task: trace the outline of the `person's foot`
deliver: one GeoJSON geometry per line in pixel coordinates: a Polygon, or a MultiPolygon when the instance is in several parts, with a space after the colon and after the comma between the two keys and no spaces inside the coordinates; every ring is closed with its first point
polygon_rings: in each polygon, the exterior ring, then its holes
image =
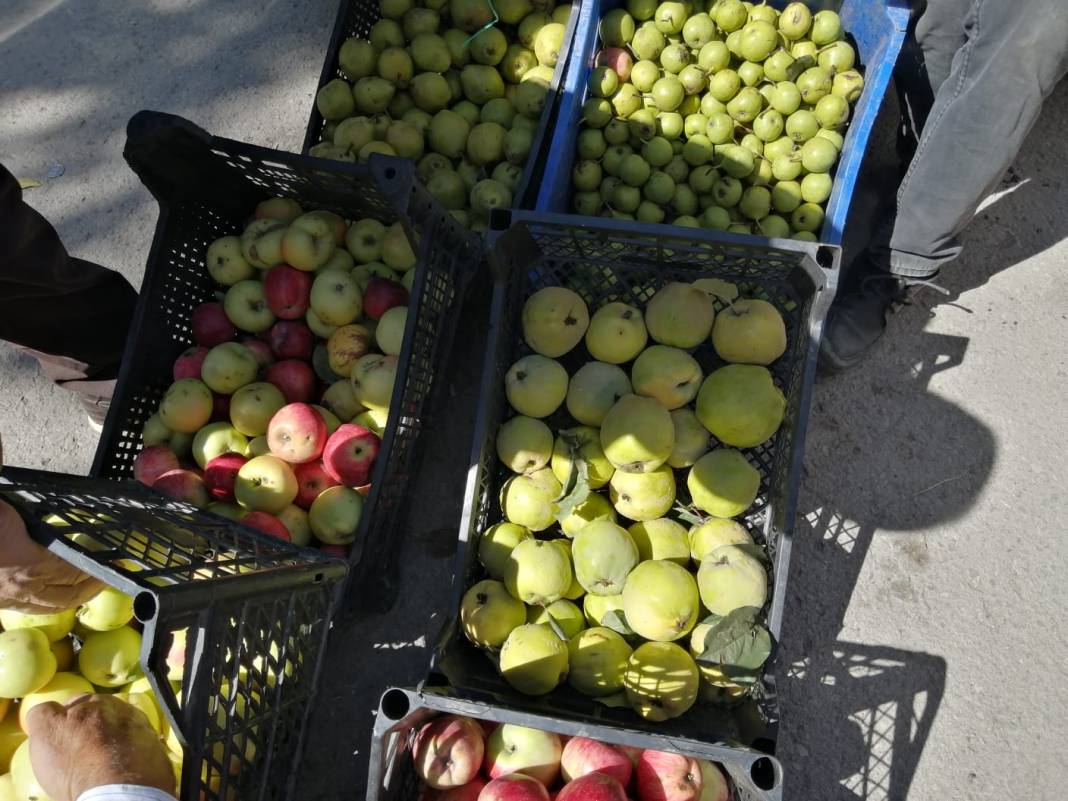
{"type": "Polygon", "coordinates": [[[907,279],[878,268],[866,262],[864,271],[844,294],[835,299],[828,314],[820,347],[819,366],[823,373],[839,373],[854,367],[861,362],[883,335],[886,328],[888,312],[908,304],[910,286],[931,286],[944,291],[927,280],[907,279]]]}

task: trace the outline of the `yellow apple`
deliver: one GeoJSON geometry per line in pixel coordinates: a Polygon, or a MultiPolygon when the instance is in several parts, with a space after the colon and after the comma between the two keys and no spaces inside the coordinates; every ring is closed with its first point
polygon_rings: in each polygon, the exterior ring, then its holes
{"type": "Polygon", "coordinates": [[[26,721],[30,710],[38,704],[46,702],[55,702],[63,704],[79,696],[94,693],[94,689],[90,683],[80,675],[68,672],[57,672],[48,683],[36,691],[25,696],[20,703],[18,713],[19,726],[25,731],[27,727],[26,721]]]}
{"type": "Polygon", "coordinates": [[[75,621],[75,610],[71,609],[51,614],[28,614],[4,608],[0,613],[0,623],[4,630],[10,631],[18,629],[33,628],[40,630],[50,642],[55,642],[67,636],[73,628],[75,621]]]}
{"type": "Polygon", "coordinates": [[[56,672],[56,657],[52,654],[47,637],[38,629],[31,628],[0,632],[0,697],[9,698],[19,698],[27,695],[44,686],[56,672]]]}
{"type": "Polygon", "coordinates": [[[52,801],[51,797],[46,794],[34,774],[30,760],[29,747],[29,741],[25,740],[16,749],[11,759],[10,771],[15,790],[16,797],[22,801],[52,801]]]}
{"type": "Polygon", "coordinates": [[[114,588],[107,587],[83,605],[77,611],[77,620],[85,627],[94,631],[110,631],[126,625],[133,617],[133,598],[114,588]]]}
{"type": "Polygon", "coordinates": [[[124,627],[110,631],[89,633],[78,655],[78,667],[82,675],[97,686],[109,688],[122,686],[129,683],[141,675],[139,660],[141,644],[141,635],[130,627],[124,627]]]}
{"type": "Polygon", "coordinates": [[[19,745],[27,739],[27,734],[20,728],[17,712],[12,712],[6,716],[4,720],[0,722],[0,770],[7,772],[10,768],[12,757],[19,745]]]}

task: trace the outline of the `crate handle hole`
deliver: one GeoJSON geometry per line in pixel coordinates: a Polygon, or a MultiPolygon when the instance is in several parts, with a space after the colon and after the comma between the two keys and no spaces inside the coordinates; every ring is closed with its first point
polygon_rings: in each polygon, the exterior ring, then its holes
{"type": "Polygon", "coordinates": [[[816,260],[819,266],[826,270],[832,269],[834,262],[834,251],[832,248],[825,246],[821,246],[817,249],[816,260]]]}
{"type": "Polygon", "coordinates": [[[772,790],[779,786],[781,782],[781,771],[776,761],[766,757],[761,757],[753,762],[750,767],[750,775],[757,787],[763,790],[772,790]]]}
{"type": "Polygon", "coordinates": [[[408,695],[400,689],[391,689],[384,694],[381,703],[381,709],[382,713],[392,720],[396,721],[402,719],[409,712],[410,706],[408,695]]]}
{"type": "Polygon", "coordinates": [[[385,171],[385,177],[390,180],[394,179],[398,173],[394,167],[388,167],[385,171]]]}
{"type": "Polygon", "coordinates": [[[158,611],[158,604],[155,597],[151,592],[143,591],[137,594],[134,599],[134,615],[138,621],[145,623],[155,618],[158,611]]]}

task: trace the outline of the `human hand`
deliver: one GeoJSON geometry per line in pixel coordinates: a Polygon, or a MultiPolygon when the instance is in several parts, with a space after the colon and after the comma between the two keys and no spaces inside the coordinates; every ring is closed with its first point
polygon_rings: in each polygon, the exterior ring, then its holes
{"type": "Polygon", "coordinates": [[[63,705],[53,702],[40,703],[27,716],[30,758],[34,774],[43,789],[55,801],[75,801],[83,792],[102,785],[123,784],[153,787],[173,795],[175,791],[174,772],[164,746],[143,712],[131,705],[107,695],[83,695],[63,705]]]}
{"type": "MultiPolygon", "coordinates": [[[[104,588],[102,583],[85,574],[38,544],[30,538],[23,520],[12,506],[0,499],[0,607],[33,614],[46,614],[73,608],[87,601],[104,588]]],[[[0,467],[2,467],[2,442],[0,442],[0,467]]]]}

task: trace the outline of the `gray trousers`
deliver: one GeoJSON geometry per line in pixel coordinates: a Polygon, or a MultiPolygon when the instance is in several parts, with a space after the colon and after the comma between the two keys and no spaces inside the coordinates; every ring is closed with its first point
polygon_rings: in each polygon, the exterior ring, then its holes
{"type": "Polygon", "coordinates": [[[1068,0],[914,0],[914,36],[907,41],[899,61],[898,86],[902,96],[906,127],[918,135],[918,144],[899,189],[889,242],[890,271],[904,276],[929,277],[961,253],[959,235],[1014,160],[1045,101],[1068,68],[1068,0]]]}

